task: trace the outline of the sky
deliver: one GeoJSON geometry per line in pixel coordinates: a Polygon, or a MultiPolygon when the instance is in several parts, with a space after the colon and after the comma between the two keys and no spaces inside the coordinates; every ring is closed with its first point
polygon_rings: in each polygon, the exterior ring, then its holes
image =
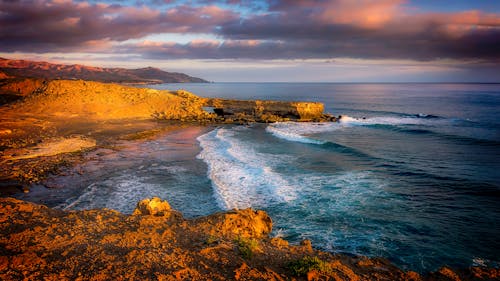
{"type": "Polygon", "coordinates": [[[218,82],[500,82],[500,0],[490,0],[282,0],[260,1],[234,0],[186,0],[182,1],[166,0],[91,1],[71,0],[0,0],[0,57],[70,64],[82,64],[95,66],[137,68],[151,66],[168,71],[176,71],[218,82]]]}

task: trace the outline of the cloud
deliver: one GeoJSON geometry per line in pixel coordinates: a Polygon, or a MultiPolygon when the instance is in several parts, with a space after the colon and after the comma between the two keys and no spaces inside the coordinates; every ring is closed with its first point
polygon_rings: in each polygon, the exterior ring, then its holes
{"type": "Polygon", "coordinates": [[[255,39],[284,42],[290,52],[295,53],[297,57],[309,57],[315,53],[317,57],[394,58],[403,59],[430,60],[442,58],[500,60],[500,37],[500,15],[475,11],[467,11],[456,13],[412,13],[402,5],[402,1],[389,0],[377,1],[364,0],[352,1],[343,0],[329,1],[316,1],[312,0],[296,1],[275,1],[270,8],[271,13],[256,15],[239,22],[232,22],[222,28],[221,32],[225,38],[238,39],[255,39]]]}
{"type": "Polygon", "coordinates": [[[27,51],[34,52],[67,51],[84,51],[89,42],[96,42],[125,41],[131,39],[143,37],[150,34],[161,33],[210,32],[217,26],[238,18],[234,12],[214,6],[199,7],[177,6],[161,12],[145,6],[137,7],[131,7],[112,4],[90,4],[86,2],[74,2],[70,0],[34,1],[21,0],[10,2],[0,1],[0,39],[3,51],[27,51]]]}
{"type": "Polygon", "coordinates": [[[425,61],[441,59],[469,60],[498,63],[500,58],[500,15],[473,10],[449,13],[421,12],[402,0],[329,0],[273,0],[268,3],[242,0],[190,1],[195,5],[190,6],[172,1],[164,1],[160,10],[144,5],[152,1],[140,1],[140,6],[125,6],[114,4],[91,4],[87,2],[61,1],[22,0],[0,2],[0,41],[3,51],[48,52],[92,52],[129,53],[147,58],[164,59],[194,58],[199,59],[311,59],[352,58],[375,59],[407,59],[425,61]],[[176,42],[154,42],[142,40],[144,37],[162,33],[197,34],[211,34],[214,40],[196,40],[183,44],[176,42]],[[131,39],[143,42],[135,43],[126,43],[131,39]],[[241,5],[248,9],[242,10],[241,5]]]}

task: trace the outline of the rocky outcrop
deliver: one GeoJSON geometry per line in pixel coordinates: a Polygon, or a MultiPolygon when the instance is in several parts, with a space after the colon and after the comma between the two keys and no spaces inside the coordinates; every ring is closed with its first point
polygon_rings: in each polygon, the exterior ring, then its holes
{"type": "Polygon", "coordinates": [[[133,215],[143,215],[164,216],[169,215],[172,210],[168,202],[161,199],[157,197],[154,197],[150,199],[145,199],[139,202],[138,203],[136,208],[133,213],[133,215]]]}
{"type": "Polygon", "coordinates": [[[110,83],[140,84],[163,83],[207,83],[208,81],[182,73],[172,72],[166,72],[157,68],[149,67],[136,69],[114,68],[106,68],[78,65],[72,65],[56,64],[45,62],[39,62],[23,60],[12,60],[0,58],[0,71],[5,75],[0,74],[0,79],[12,77],[38,78],[45,79],[77,79],[110,83]]]}
{"type": "Polygon", "coordinates": [[[268,236],[272,230],[272,219],[263,211],[255,211],[251,209],[245,209],[243,210],[235,210],[223,213],[218,213],[202,219],[194,220],[193,223],[202,231],[211,235],[220,236],[226,236],[235,237],[235,236],[247,238],[263,238],[268,236]]]}
{"type": "Polygon", "coordinates": [[[280,121],[296,120],[303,121],[320,120],[323,116],[324,107],[322,103],[312,102],[286,102],[282,101],[240,100],[216,99],[209,99],[206,104],[206,106],[212,107],[217,115],[225,117],[230,117],[238,119],[249,119],[253,118],[257,121],[269,121],[273,122],[280,121]]]}
{"type": "Polygon", "coordinates": [[[10,198],[0,198],[0,280],[306,280],[498,280],[500,273],[498,269],[476,267],[460,270],[445,268],[429,275],[422,276],[415,272],[404,272],[385,260],[329,254],[312,249],[310,243],[294,246],[279,238],[270,239],[268,235],[271,229],[271,220],[264,212],[250,210],[232,211],[186,221],[179,213],[170,209],[168,203],[157,198],[140,201],[136,214],[128,216],[112,210],[60,211],[10,198]]]}

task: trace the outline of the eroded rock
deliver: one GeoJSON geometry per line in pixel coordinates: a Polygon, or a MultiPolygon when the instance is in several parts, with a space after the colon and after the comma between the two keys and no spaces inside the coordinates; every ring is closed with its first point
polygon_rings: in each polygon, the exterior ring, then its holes
{"type": "Polygon", "coordinates": [[[166,216],[170,214],[171,210],[171,208],[168,202],[157,197],[154,197],[150,199],[145,199],[139,202],[138,203],[133,213],[133,215],[147,215],[162,216],[166,216]]]}
{"type": "Polygon", "coordinates": [[[203,231],[212,235],[222,236],[253,238],[260,238],[267,237],[272,230],[272,220],[266,212],[262,211],[257,211],[250,209],[246,209],[242,210],[236,210],[215,214],[202,218],[198,219],[193,222],[203,231]]]}

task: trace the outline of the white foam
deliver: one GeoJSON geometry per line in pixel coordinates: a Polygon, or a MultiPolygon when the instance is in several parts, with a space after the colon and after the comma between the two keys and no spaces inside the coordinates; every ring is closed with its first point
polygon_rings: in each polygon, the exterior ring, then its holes
{"type": "Polygon", "coordinates": [[[374,185],[380,187],[380,183],[374,180],[371,174],[367,172],[320,174],[308,172],[301,173],[297,171],[285,176],[273,167],[286,166],[290,161],[289,156],[269,154],[258,152],[255,148],[257,144],[238,138],[238,132],[231,129],[220,128],[198,137],[202,150],[197,157],[208,164],[208,175],[212,182],[215,197],[218,204],[222,209],[257,207],[267,207],[273,204],[286,202],[290,204],[301,197],[310,193],[314,194],[324,186],[331,186],[336,187],[340,190],[328,196],[338,196],[336,208],[349,208],[354,205],[352,200],[363,200],[367,193],[380,192],[380,189],[373,189],[374,185]]]}
{"type": "Polygon", "coordinates": [[[365,118],[357,118],[345,115],[342,115],[338,122],[320,123],[279,122],[271,124],[266,127],[266,131],[270,133],[275,137],[294,142],[297,142],[309,144],[325,144],[327,141],[316,138],[312,135],[332,132],[339,129],[357,126],[382,125],[392,125],[396,126],[401,125],[439,125],[444,120],[437,119],[421,118],[409,116],[401,117],[395,117],[385,116],[365,118]]]}
{"type": "Polygon", "coordinates": [[[325,141],[309,137],[309,135],[314,134],[328,132],[333,131],[340,128],[339,124],[335,123],[309,123],[287,122],[280,122],[278,123],[273,123],[266,127],[266,131],[270,133],[276,137],[290,141],[312,144],[323,144],[327,142],[325,141]]]}
{"type": "Polygon", "coordinates": [[[256,207],[265,207],[271,204],[290,201],[296,198],[295,192],[289,182],[273,169],[272,165],[284,161],[277,156],[258,152],[248,143],[235,137],[234,132],[230,129],[220,128],[198,137],[202,150],[197,157],[207,163],[208,167],[208,175],[212,182],[215,197],[220,207],[226,209],[256,207]]]}
{"type": "Polygon", "coordinates": [[[148,183],[149,178],[143,177],[128,173],[124,173],[119,175],[111,177],[101,182],[90,184],[83,192],[80,196],[73,200],[69,200],[58,207],[65,210],[72,210],[87,209],[104,208],[113,209],[125,213],[131,213],[135,207],[135,203],[145,198],[159,195],[161,188],[160,184],[154,184],[148,183]]]}
{"type": "Polygon", "coordinates": [[[421,118],[408,116],[402,117],[380,116],[381,117],[360,118],[356,118],[344,115],[338,120],[343,126],[360,125],[431,125],[440,122],[439,120],[426,118],[421,118]]]}

